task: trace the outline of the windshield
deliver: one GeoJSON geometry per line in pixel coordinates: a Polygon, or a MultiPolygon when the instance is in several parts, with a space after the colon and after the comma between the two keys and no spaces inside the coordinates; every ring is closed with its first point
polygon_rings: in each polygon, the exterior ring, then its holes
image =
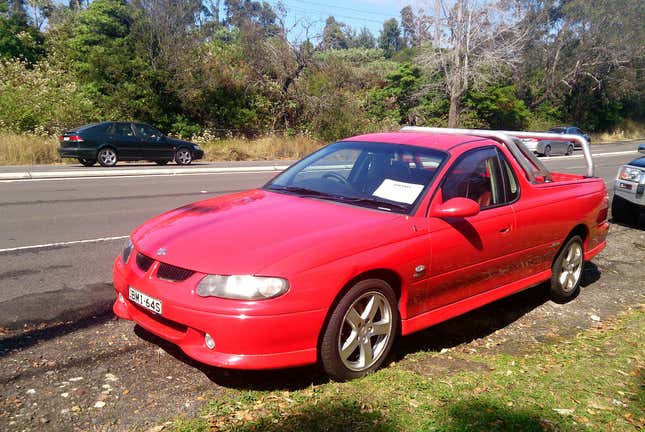
{"type": "Polygon", "coordinates": [[[559,133],[561,134],[566,133],[566,128],[564,127],[556,127],[549,130],[549,132],[555,133],[559,133]]]}
{"type": "Polygon", "coordinates": [[[305,158],[265,185],[264,189],[319,199],[331,200],[364,207],[399,213],[409,213],[419,200],[447,155],[439,151],[420,147],[396,144],[357,142],[336,142],[305,158]]]}

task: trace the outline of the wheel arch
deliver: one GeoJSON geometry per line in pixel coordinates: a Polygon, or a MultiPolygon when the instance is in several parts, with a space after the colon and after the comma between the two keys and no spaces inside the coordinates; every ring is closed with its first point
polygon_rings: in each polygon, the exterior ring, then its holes
{"type": "Polygon", "coordinates": [[[551,263],[553,266],[553,264],[560,254],[562,250],[566,244],[569,240],[571,238],[577,235],[581,237],[582,240],[583,252],[587,250],[588,246],[589,230],[587,226],[583,224],[578,224],[572,229],[564,239],[561,244],[551,263]]]}
{"type": "MultiPolygon", "coordinates": [[[[317,356],[319,356],[323,336],[332,314],[340,301],[355,284],[361,281],[369,279],[378,279],[387,282],[393,290],[396,298],[397,302],[400,300],[402,292],[402,279],[400,275],[392,269],[384,268],[376,268],[361,272],[347,281],[338,292],[331,303],[327,311],[325,318],[318,334],[317,347],[317,356]]],[[[399,321],[397,324],[397,336],[400,332],[400,322],[401,316],[399,312],[399,321]]],[[[400,309],[398,304],[395,306],[400,309]]]]}
{"type": "Polygon", "coordinates": [[[98,157],[98,153],[102,150],[106,148],[110,148],[111,149],[116,153],[117,157],[119,156],[119,152],[115,145],[111,143],[106,143],[99,145],[96,149],[96,154],[98,157]]]}

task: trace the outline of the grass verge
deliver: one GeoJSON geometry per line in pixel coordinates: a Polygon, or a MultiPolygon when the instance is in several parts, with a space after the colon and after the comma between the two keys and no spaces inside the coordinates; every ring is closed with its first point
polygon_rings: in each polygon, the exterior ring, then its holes
{"type": "Polygon", "coordinates": [[[346,383],[329,382],[292,391],[275,390],[271,391],[226,389],[217,400],[211,401],[198,418],[176,420],[170,429],[178,431],[445,431],[621,431],[642,430],[645,424],[644,358],[642,336],[645,332],[645,311],[633,310],[555,345],[536,345],[533,354],[516,356],[496,353],[479,354],[418,352],[366,378],[346,383]],[[465,367],[454,373],[424,373],[423,364],[447,361],[461,363],[465,367]]]}
{"type": "Polygon", "coordinates": [[[0,132],[0,165],[23,165],[46,164],[61,162],[57,152],[58,142],[56,138],[52,137],[45,137],[37,135],[23,134],[18,134],[6,132],[0,132]]]}
{"type": "MultiPolygon", "coordinates": [[[[236,138],[227,138],[223,139],[198,137],[195,141],[201,145],[205,152],[205,161],[225,161],[299,159],[321,147],[325,143],[306,136],[284,136],[271,135],[254,139],[236,138]]],[[[0,132],[0,165],[24,165],[47,164],[66,162],[77,163],[74,159],[61,160],[57,152],[59,144],[55,137],[46,137],[35,135],[0,132]]]]}

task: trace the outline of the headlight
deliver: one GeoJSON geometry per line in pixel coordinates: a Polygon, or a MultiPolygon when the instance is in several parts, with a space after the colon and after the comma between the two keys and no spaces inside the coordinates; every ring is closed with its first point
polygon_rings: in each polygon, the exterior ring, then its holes
{"type": "Polygon", "coordinates": [[[128,260],[134,248],[133,243],[132,245],[131,239],[128,239],[121,253],[122,261],[125,264],[128,260]]]}
{"type": "Polygon", "coordinates": [[[212,296],[231,299],[248,300],[259,300],[272,298],[283,294],[288,291],[289,285],[287,280],[273,277],[258,277],[250,275],[235,275],[231,276],[215,275],[208,275],[202,279],[197,288],[197,294],[203,297],[212,296]]]}
{"type": "Polygon", "coordinates": [[[194,146],[193,144],[193,149],[196,150],[201,150],[201,147],[200,146],[195,144],[194,146]]]}
{"type": "Polygon", "coordinates": [[[618,175],[618,179],[635,182],[639,182],[639,180],[641,173],[639,169],[627,166],[623,166],[619,171],[618,175]]]}

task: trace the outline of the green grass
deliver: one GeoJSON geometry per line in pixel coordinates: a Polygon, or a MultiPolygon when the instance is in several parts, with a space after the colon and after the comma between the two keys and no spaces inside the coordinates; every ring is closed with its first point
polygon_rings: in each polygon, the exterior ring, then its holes
{"type": "Polygon", "coordinates": [[[346,383],[327,382],[310,385],[296,391],[276,390],[238,390],[229,387],[216,399],[211,401],[198,418],[177,420],[171,428],[180,431],[445,431],[641,431],[645,422],[644,362],[642,337],[645,332],[645,313],[641,310],[634,310],[602,325],[554,345],[536,345],[530,355],[482,354],[419,352],[409,355],[402,361],[365,378],[346,383]],[[424,373],[423,365],[441,361],[445,363],[447,357],[451,363],[482,366],[450,373],[424,373]]]}

